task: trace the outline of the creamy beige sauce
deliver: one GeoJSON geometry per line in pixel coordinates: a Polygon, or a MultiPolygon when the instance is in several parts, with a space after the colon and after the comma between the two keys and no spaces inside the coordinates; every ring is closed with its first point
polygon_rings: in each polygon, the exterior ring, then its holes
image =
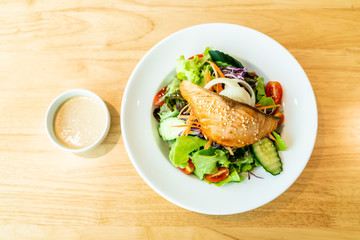
{"type": "Polygon", "coordinates": [[[84,148],[92,144],[100,138],[106,127],[106,112],[97,100],[87,96],[76,96],[64,102],[58,109],[54,119],[54,131],[57,138],[60,142],[62,144],[66,147],[74,149],[84,148]]]}

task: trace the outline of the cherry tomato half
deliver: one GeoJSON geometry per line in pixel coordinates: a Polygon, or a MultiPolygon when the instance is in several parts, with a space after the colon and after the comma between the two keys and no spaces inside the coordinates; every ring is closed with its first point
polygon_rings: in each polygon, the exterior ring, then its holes
{"type": "Polygon", "coordinates": [[[284,114],[277,109],[276,109],[272,115],[273,115],[280,118],[279,122],[278,123],[279,126],[284,120],[284,114]]]}
{"type": "Polygon", "coordinates": [[[193,164],[191,159],[189,158],[188,162],[188,166],[184,168],[181,168],[179,167],[180,170],[186,174],[191,174],[194,170],[195,167],[194,164],[193,164]]]}
{"type": "Polygon", "coordinates": [[[275,103],[275,104],[279,104],[281,101],[283,93],[281,84],[279,82],[273,81],[271,81],[267,83],[266,88],[266,93],[267,97],[272,97],[275,103]]]}
{"type": "Polygon", "coordinates": [[[203,54],[197,54],[187,59],[189,60],[193,59],[196,55],[197,56],[200,58],[204,57],[203,56],[203,54]]]}
{"type": "Polygon", "coordinates": [[[164,101],[161,101],[161,99],[164,95],[166,91],[167,86],[166,86],[160,90],[155,96],[153,102],[154,104],[159,106],[164,104],[164,101]]]}
{"type": "Polygon", "coordinates": [[[207,181],[212,182],[219,182],[227,178],[229,174],[229,169],[226,167],[219,167],[217,172],[213,174],[207,174],[205,178],[207,181]]]}

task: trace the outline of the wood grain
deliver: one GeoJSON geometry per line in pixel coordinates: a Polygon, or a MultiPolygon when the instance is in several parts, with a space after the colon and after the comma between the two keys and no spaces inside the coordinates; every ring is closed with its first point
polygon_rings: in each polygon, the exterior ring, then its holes
{"type": "Polygon", "coordinates": [[[5,0],[0,3],[0,223],[0,239],[360,239],[360,114],[358,110],[360,103],[360,0],[313,1],[308,0],[290,1],[282,0],[272,1],[260,0],[250,1],[205,1],[127,0],[51,1],[33,0],[25,1],[5,0]],[[319,118],[318,133],[314,151],[306,168],[294,185],[274,201],[250,212],[227,216],[212,216],[195,213],[182,209],[165,200],[148,187],[136,172],[126,153],[121,135],[120,114],[121,99],[128,79],[136,64],[149,49],[163,38],[176,31],[189,26],[208,22],[224,22],[242,25],[261,31],[278,41],[292,53],[302,66],[309,77],[317,99],[319,118]],[[109,135],[99,147],[90,153],[77,155],[60,151],[49,141],[44,128],[44,116],[50,102],[60,93],[71,88],[84,88],[94,91],[108,103],[112,124],[109,135]]]}

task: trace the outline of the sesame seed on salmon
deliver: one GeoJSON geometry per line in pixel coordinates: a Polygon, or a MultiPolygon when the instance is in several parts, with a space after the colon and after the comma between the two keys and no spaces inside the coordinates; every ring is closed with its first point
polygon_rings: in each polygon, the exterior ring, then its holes
{"type": "Polygon", "coordinates": [[[241,148],[259,141],[270,133],[276,129],[279,118],[271,115],[268,115],[249,105],[231,99],[227,97],[211,91],[192,83],[189,81],[183,81],[180,85],[180,90],[182,95],[189,103],[193,113],[199,122],[201,131],[208,139],[225,147],[241,148]]]}

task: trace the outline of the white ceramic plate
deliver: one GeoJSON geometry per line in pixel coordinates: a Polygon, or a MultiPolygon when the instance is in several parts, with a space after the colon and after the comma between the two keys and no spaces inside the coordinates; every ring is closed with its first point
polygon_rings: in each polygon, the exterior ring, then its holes
{"type": "Polygon", "coordinates": [[[257,31],[237,25],[216,23],[195,26],[179,31],[162,40],[149,51],[140,61],[133,72],[126,87],[122,102],[121,119],[121,126],[125,146],[132,162],[138,172],[148,185],[164,198],[177,205],[186,209],[200,213],[221,215],[245,212],[261,206],[275,199],[293,184],[305,167],[311,155],[317,134],[317,109],[315,97],[309,81],[302,68],[291,54],[278,43],[269,37],[257,31]],[[198,53],[202,53],[207,46],[227,53],[241,61],[243,65],[265,78],[265,82],[273,80],[281,83],[284,91],[283,104],[285,119],[282,136],[288,146],[288,150],[281,152],[283,163],[283,172],[277,176],[272,176],[259,167],[253,172],[265,179],[260,179],[253,177],[240,183],[232,183],[219,187],[211,185],[192,176],[185,175],[168,161],[168,150],[166,145],[160,138],[157,132],[157,123],[152,114],[152,101],[158,90],[167,84],[175,73],[175,63],[181,54],[188,57],[198,53]]]}

